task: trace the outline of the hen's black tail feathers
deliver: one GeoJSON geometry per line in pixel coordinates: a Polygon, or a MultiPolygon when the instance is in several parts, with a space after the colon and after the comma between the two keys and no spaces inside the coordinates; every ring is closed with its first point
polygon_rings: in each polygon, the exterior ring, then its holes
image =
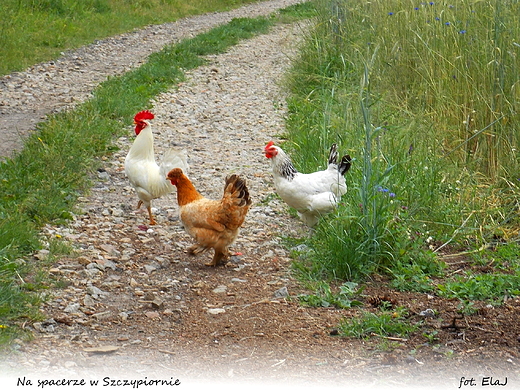
{"type": "Polygon", "coordinates": [[[329,154],[328,162],[329,166],[331,164],[337,164],[338,153],[337,150],[337,144],[335,143],[334,142],[331,146],[329,154]]]}
{"type": "MultiPolygon", "coordinates": [[[[344,155],[341,159],[340,163],[338,165],[338,169],[339,173],[343,176],[350,169],[351,165],[351,157],[348,155],[344,155]]],[[[333,143],[335,144],[332,144],[330,149],[328,163],[336,165],[338,157],[337,144],[333,143]]]]}
{"type": "Polygon", "coordinates": [[[225,191],[228,191],[233,194],[235,198],[240,199],[239,206],[251,205],[251,201],[248,189],[245,180],[241,178],[237,175],[234,174],[226,178],[225,187],[225,191]]]}
{"type": "Polygon", "coordinates": [[[350,155],[346,155],[344,156],[343,156],[338,166],[338,170],[341,175],[344,176],[351,166],[351,159],[350,155]]]}

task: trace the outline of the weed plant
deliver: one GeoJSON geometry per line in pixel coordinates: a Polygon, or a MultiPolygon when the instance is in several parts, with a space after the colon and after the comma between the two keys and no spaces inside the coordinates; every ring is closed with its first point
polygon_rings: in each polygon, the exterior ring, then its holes
{"type": "Polygon", "coordinates": [[[379,312],[375,313],[367,311],[361,311],[359,316],[348,319],[343,319],[339,327],[340,333],[348,337],[365,338],[375,335],[385,337],[406,337],[418,329],[418,324],[413,324],[410,322],[406,308],[399,307],[394,310],[390,310],[383,308],[379,312]]]}
{"type": "Polygon", "coordinates": [[[358,288],[357,283],[350,282],[346,282],[341,285],[338,292],[333,292],[331,286],[326,281],[319,281],[311,288],[317,292],[314,294],[302,294],[298,296],[298,299],[301,304],[312,307],[332,307],[345,309],[361,305],[362,303],[355,298],[361,294],[363,288],[358,288]]]}

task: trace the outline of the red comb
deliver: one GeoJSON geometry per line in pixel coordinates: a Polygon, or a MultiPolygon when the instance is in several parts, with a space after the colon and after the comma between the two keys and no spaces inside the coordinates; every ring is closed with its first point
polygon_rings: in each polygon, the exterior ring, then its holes
{"type": "Polygon", "coordinates": [[[265,150],[269,149],[270,147],[274,145],[274,141],[271,141],[266,145],[265,150]]]}
{"type": "Polygon", "coordinates": [[[154,119],[154,114],[147,110],[145,110],[138,113],[134,116],[134,120],[135,122],[139,122],[143,120],[150,119],[154,119]]]}

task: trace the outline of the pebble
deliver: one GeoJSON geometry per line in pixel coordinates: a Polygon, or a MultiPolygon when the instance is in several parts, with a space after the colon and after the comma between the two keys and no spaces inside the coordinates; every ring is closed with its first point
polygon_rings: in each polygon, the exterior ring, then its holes
{"type": "Polygon", "coordinates": [[[227,286],[223,285],[218,286],[217,288],[213,289],[213,293],[219,294],[224,293],[227,291],[227,286]]]}
{"type": "Polygon", "coordinates": [[[78,303],[72,303],[74,304],[69,304],[64,310],[64,312],[69,313],[78,313],[80,308],[80,304],[78,303]]]}
{"type": "Polygon", "coordinates": [[[289,296],[288,290],[285,286],[275,291],[273,295],[274,297],[275,298],[285,298],[289,296]]]}
{"type": "Polygon", "coordinates": [[[221,314],[226,312],[226,310],[222,308],[211,308],[207,310],[208,314],[215,315],[221,314]]]}

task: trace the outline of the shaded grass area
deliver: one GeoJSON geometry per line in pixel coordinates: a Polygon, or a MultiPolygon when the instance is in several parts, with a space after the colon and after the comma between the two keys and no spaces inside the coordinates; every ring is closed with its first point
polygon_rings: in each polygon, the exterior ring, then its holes
{"type": "MultiPolygon", "coordinates": [[[[71,218],[78,196],[88,190],[90,185],[90,175],[98,166],[97,157],[110,153],[113,139],[125,132],[135,113],[147,107],[151,98],[183,80],[185,71],[201,65],[206,61],[200,56],[222,52],[240,41],[268,31],[274,23],[294,21],[310,14],[306,5],[298,5],[268,17],[234,19],[226,25],[218,27],[206,33],[165,48],[160,52],[151,55],[146,63],[122,76],[109,79],[94,91],[93,98],[72,111],[53,115],[38,126],[38,131],[27,140],[24,149],[10,160],[0,163],[0,286],[0,340],[9,339],[20,330],[20,324],[38,318],[38,305],[42,297],[42,292],[51,281],[42,276],[35,279],[36,274],[45,275],[45,263],[21,260],[50,243],[42,243],[39,238],[39,229],[46,223],[67,223],[71,218]]],[[[67,250],[50,244],[51,256],[67,250]]]]}
{"type": "Polygon", "coordinates": [[[0,75],[22,70],[34,64],[56,58],[64,51],[74,49],[91,42],[147,25],[171,22],[184,17],[209,12],[224,11],[257,1],[255,0],[195,0],[187,2],[180,0],[149,0],[145,1],[93,0],[74,1],[70,0],[41,0],[35,1],[3,0],[2,5],[4,20],[0,27],[0,48],[3,54],[0,64],[0,75]]]}

